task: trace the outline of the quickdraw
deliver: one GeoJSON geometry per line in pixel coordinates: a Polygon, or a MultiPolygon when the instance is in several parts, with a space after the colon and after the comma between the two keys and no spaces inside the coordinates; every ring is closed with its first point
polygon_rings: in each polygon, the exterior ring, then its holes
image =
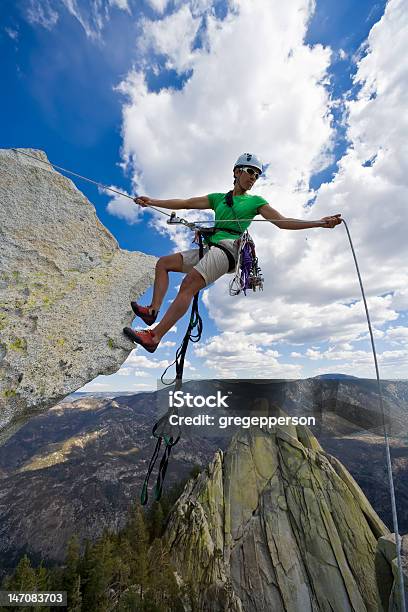
{"type": "Polygon", "coordinates": [[[247,231],[245,231],[240,240],[240,245],[235,274],[229,285],[229,295],[235,296],[243,292],[245,296],[248,289],[252,289],[255,293],[256,289],[263,290],[263,286],[264,278],[256,256],[255,243],[247,231]]]}

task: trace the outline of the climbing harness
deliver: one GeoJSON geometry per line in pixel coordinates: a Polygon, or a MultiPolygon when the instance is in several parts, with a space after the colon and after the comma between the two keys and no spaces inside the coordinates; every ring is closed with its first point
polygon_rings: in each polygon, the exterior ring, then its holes
{"type": "MultiPolygon", "coordinates": [[[[241,273],[238,281],[237,271],[231,284],[230,291],[236,296],[241,290],[245,293],[248,288],[254,288],[251,284],[261,289],[263,280],[251,242],[249,235],[245,236],[245,232],[224,229],[220,227],[204,228],[202,224],[211,223],[224,223],[226,219],[188,221],[176,216],[175,212],[169,213],[150,205],[146,205],[154,210],[169,217],[168,224],[181,224],[197,232],[199,237],[200,259],[203,253],[203,247],[202,236],[211,236],[215,231],[220,230],[241,235],[241,242],[237,266],[240,265],[241,273]],[[257,262],[250,265],[246,254],[251,251],[252,261],[257,262]]],[[[375,367],[378,392],[384,432],[387,472],[390,491],[393,525],[395,534],[401,608],[401,612],[406,612],[406,606],[404,590],[404,581],[401,556],[401,538],[399,530],[389,440],[385,422],[384,406],[376,351],[370,318],[363,285],[355,252],[350,233],[346,221],[342,219],[348,237],[357,273],[366,315],[375,367]]],[[[163,439],[166,447],[160,463],[155,490],[156,499],[160,500],[164,480],[172,447],[179,441],[181,435],[169,436],[159,430],[165,421],[168,425],[168,416],[167,414],[154,425],[152,433],[157,439],[156,445],[142,489],[141,503],[146,505],[148,497],[147,492],[149,478],[158,456],[163,439]]],[[[202,321],[198,311],[198,302],[199,292],[194,297],[188,328],[181,345],[177,351],[175,360],[165,371],[162,376],[162,382],[165,374],[172,365],[176,364],[176,378],[170,384],[175,384],[175,390],[181,389],[185,356],[189,342],[197,342],[201,339],[202,327],[202,321]],[[197,328],[196,334],[192,331],[197,328]]],[[[12,148],[15,153],[31,158],[36,161],[70,174],[104,189],[133,200],[136,196],[130,196],[113,188],[20,150],[12,148]]],[[[234,219],[227,222],[237,222],[240,228],[240,222],[250,221],[255,222],[272,222],[272,219],[234,219]]],[[[218,247],[225,251],[230,260],[232,254],[220,245],[213,244],[212,247],[218,247]]],[[[226,195],[226,203],[232,202],[232,191],[226,195]]]]}

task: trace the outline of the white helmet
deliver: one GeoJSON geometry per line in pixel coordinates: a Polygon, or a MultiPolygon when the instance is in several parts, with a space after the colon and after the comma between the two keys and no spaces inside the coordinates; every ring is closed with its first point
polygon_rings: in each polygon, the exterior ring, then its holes
{"type": "Polygon", "coordinates": [[[262,173],[262,161],[254,154],[248,153],[244,153],[238,157],[233,169],[235,170],[236,167],[249,166],[253,167],[257,169],[262,173]]]}

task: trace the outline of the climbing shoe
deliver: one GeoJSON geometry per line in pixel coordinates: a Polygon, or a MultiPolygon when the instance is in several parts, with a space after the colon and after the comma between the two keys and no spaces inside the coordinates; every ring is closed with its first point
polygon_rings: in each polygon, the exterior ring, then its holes
{"type": "Polygon", "coordinates": [[[135,330],[129,327],[125,327],[122,332],[133,342],[140,345],[148,351],[148,352],[153,353],[157,348],[159,343],[154,342],[152,330],[135,330]]]}
{"type": "Polygon", "coordinates": [[[138,305],[136,301],[132,301],[131,304],[132,309],[136,316],[140,318],[148,325],[152,325],[156,320],[158,315],[158,311],[153,310],[151,314],[149,311],[149,308],[138,305]]]}

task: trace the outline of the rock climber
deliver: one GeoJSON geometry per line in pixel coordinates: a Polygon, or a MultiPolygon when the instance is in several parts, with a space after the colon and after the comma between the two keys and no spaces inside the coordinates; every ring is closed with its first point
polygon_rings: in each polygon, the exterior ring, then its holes
{"type": "Polygon", "coordinates": [[[234,184],[233,189],[229,194],[217,193],[186,199],[173,199],[161,200],[143,196],[135,198],[135,202],[142,207],[152,206],[175,210],[191,209],[214,210],[217,221],[215,233],[207,239],[203,258],[199,259],[199,248],[160,257],[157,262],[152,300],[150,306],[143,306],[131,301],[133,312],[149,326],[155,323],[169,284],[168,272],[181,272],[186,274],[181,284],[178,294],[159,323],[153,329],[135,330],[129,327],[124,328],[124,332],[129,339],[145,348],[148,352],[153,353],[157,348],[162,338],[186,312],[195,294],[225,274],[234,270],[239,248],[239,237],[249,226],[253,218],[258,214],[281,229],[297,230],[318,227],[333,228],[342,222],[341,214],[324,217],[320,220],[307,222],[286,217],[270,206],[263,197],[247,194],[262,173],[262,162],[255,154],[245,153],[240,155],[233,167],[234,184]]]}

